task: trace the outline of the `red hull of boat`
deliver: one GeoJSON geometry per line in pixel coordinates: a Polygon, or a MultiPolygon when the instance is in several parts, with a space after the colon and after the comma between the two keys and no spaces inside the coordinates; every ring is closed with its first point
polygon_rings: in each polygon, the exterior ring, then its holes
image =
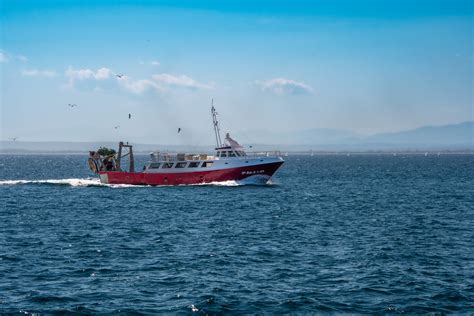
{"type": "Polygon", "coordinates": [[[194,184],[229,181],[239,181],[254,176],[260,176],[263,178],[270,178],[283,163],[283,161],[245,167],[231,168],[218,170],[174,173],[160,173],[128,172],[110,171],[100,172],[101,181],[106,183],[113,184],[150,185],[171,185],[194,184]]]}

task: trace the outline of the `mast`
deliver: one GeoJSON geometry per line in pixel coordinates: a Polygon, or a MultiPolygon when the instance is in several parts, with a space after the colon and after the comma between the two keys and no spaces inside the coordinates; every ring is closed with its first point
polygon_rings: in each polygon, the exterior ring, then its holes
{"type": "Polygon", "coordinates": [[[213,105],[213,100],[212,98],[211,105],[211,110],[213,121],[213,125],[215,134],[216,142],[216,148],[218,148],[222,146],[222,143],[220,134],[220,130],[217,118],[217,113],[213,105]]]}

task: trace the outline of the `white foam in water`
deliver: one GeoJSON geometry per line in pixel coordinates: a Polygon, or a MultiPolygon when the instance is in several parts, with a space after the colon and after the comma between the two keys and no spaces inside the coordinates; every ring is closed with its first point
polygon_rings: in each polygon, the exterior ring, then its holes
{"type": "Polygon", "coordinates": [[[229,181],[213,182],[212,182],[204,184],[205,185],[225,186],[236,186],[243,185],[237,181],[231,180],[227,180],[229,181]]]}
{"type": "MultiPolygon", "coordinates": [[[[143,187],[150,187],[147,185],[115,184],[107,184],[101,183],[98,178],[87,178],[83,179],[75,178],[69,179],[58,179],[36,180],[0,180],[0,185],[19,185],[38,184],[61,185],[76,187],[89,187],[93,186],[104,187],[118,188],[143,187]]],[[[196,185],[223,186],[239,186],[249,184],[265,184],[258,181],[240,181],[228,180],[230,181],[213,182],[209,183],[195,184],[196,185]]]]}
{"type": "Polygon", "coordinates": [[[99,186],[104,186],[105,184],[100,183],[100,180],[91,178],[81,179],[74,178],[72,179],[58,179],[36,180],[0,180],[0,185],[9,185],[32,184],[51,184],[64,185],[68,185],[76,187],[99,186]]]}
{"type": "Polygon", "coordinates": [[[93,186],[104,187],[120,188],[125,187],[144,187],[142,186],[131,185],[123,184],[107,184],[101,183],[99,179],[89,178],[82,179],[76,178],[70,179],[58,179],[36,180],[0,180],[0,185],[19,185],[38,184],[61,185],[76,187],[89,187],[93,186]]]}
{"type": "Polygon", "coordinates": [[[270,178],[266,177],[249,177],[242,180],[236,181],[232,180],[217,182],[213,182],[201,184],[198,185],[205,185],[226,186],[233,186],[254,185],[272,185],[274,184],[270,178]]]}

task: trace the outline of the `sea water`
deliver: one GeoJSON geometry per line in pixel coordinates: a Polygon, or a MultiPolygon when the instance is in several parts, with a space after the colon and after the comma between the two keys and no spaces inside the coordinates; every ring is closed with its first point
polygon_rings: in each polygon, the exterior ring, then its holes
{"type": "MultiPolygon", "coordinates": [[[[110,185],[101,184],[88,169],[85,155],[0,155],[0,312],[49,313],[59,312],[106,313],[236,313],[240,314],[317,312],[392,313],[473,313],[474,306],[474,155],[340,155],[290,156],[269,185],[257,186],[229,182],[194,186],[165,186],[161,187],[110,185]]],[[[143,164],[146,156],[138,156],[138,165],[143,164]]]]}

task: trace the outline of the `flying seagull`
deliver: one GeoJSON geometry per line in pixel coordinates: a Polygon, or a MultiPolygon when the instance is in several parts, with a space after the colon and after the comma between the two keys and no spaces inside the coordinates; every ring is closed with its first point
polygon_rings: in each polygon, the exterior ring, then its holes
{"type": "Polygon", "coordinates": [[[131,114],[129,112],[128,117],[130,120],[131,118],[131,114]]]}
{"type": "Polygon", "coordinates": [[[125,75],[123,74],[116,74],[116,76],[119,78],[121,78],[125,75]]]}
{"type": "Polygon", "coordinates": [[[114,129],[117,129],[121,126],[117,125],[119,126],[115,126],[114,129]]]}
{"type": "Polygon", "coordinates": [[[9,139],[11,139],[11,140],[15,142],[19,137],[14,137],[9,139]]]}
{"type": "Polygon", "coordinates": [[[182,128],[178,128],[178,133],[180,133],[181,129],[182,128]]]}
{"type": "Polygon", "coordinates": [[[78,106],[77,104],[70,104],[69,102],[68,106],[72,108],[78,106]]]}

